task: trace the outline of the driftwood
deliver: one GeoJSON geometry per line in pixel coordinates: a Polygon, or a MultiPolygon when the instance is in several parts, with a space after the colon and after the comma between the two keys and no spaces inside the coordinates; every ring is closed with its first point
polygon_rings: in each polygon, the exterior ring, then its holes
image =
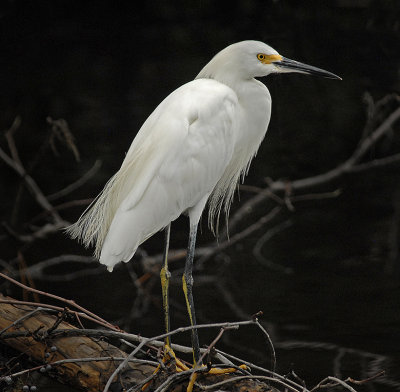
{"type": "MultiPolygon", "coordinates": [[[[35,362],[44,365],[58,361],[75,358],[105,357],[126,358],[127,354],[116,347],[103,340],[83,336],[71,337],[59,337],[53,338],[48,331],[53,329],[58,322],[57,328],[64,329],[78,329],[72,325],[58,318],[32,306],[2,303],[0,307],[0,329],[4,329],[19,320],[16,324],[7,329],[7,333],[21,331],[28,331],[28,336],[4,339],[2,342],[25,354],[35,362]]],[[[102,389],[118,364],[112,361],[107,361],[64,363],[53,367],[49,374],[62,382],[86,391],[97,392],[102,389]]],[[[139,383],[153,372],[154,367],[144,364],[129,364],[117,382],[121,384],[130,384],[139,383]]],[[[13,299],[0,294],[0,299],[13,299]]]]}
{"type": "MultiPolygon", "coordinates": [[[[97,392],[102,391],[120,363],[128,357],[127,353],[106,341],[104,337],[108,332],[99,330],[98,337],[81,335],[82,330],[63,320],[60,314],[53,315],[48,313],[48,309],[27,305],[17,304],[17,300],[0,295],[0,344],[5,344],[26,355],[34,363],[39,365],[28,371],[38,371],[49,369],[45,373],[61,382],[72,386],[84,391],[97,392]],[[7,304],[5,301],[16,302],[7,304]]],[[[236,376],[229,374],[221,376],[200,375],[198,379],[205,388],[225,382],[224,390],[258,392],[275,390],[264,381],[255,380],[256,376],[242,375],[236,376]]],[[[124,370],[120,371],[109,387],[109,391],[125,391],[137,387],[137,391],[147,378],[153,374],[155,366],[135,361],[128,363],[124,370]]],[[[154,379],[147,391],[151,391],[163,385],[175,370],[171,362],[154,379]]],[[[181,378],[177,372],[176,380],[165,390],[178,392],[186,389],[190,374],[181,378]]],[[[194,391],[199,389],[195,386],[194,391]]]]}

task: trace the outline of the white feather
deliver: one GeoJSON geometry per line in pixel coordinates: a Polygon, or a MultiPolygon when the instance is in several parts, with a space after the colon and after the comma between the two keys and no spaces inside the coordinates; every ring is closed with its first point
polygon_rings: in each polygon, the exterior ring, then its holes
{"type": "Polygon", "coordinates": [[[215,233],[222,208],[227,216],[239,178],[244,176],[267,130],[271,108],[271,100],[267,87],[253,78],[261,71],[255,56],[258,50],[272,49],[262,43],[254,43],[249,46],[236,44],[220,53],[203,69],[195,80],[184,85],[172,93],[156,108],[143,125],[133,141],[119,171],[108,182],[102,192],[83,214],[78,221],[67,229],[71,236],[80,240],[87,246],[95,245],[95,256],[111,270],[118,261],[129,261],[140,244],[186,211],[193,220],[198,220],[209,194],[209,224],[215,233]],[[249,61],[251,55],[254,62],[249,70],[237,65],[249,61]]]}

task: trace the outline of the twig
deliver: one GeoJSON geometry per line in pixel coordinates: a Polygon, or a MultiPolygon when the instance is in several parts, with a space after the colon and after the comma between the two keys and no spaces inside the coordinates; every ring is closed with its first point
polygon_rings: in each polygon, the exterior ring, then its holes
{"type": "Polygon", "coordinates": [[[200,363],[203,363],[205,357],[209,354],[216,344],[219,341],[223,334],[227,329],[228,328],[221,328],[217,336],[216,337],[206,349],[202,354],[200,358],[200,363]]]}
{"type": "Polygon", "coordinates": [[[26,243],[30,243],[36,240],[46,238],[50,234],[57,232],[61,229],[65,228],[68,224],[68,222],[62,220],[55,223],[49,223],[45,224],[31,233],[32,234],[19,234],[9,226],[6,222],[2,222],[3,227],[8,234],[22,242],[26,243]]]}
{"type": "Polygon", "coordinates": [[[292,386],[301,390],[304,392],[309,392],[308,390],[301,385],[298,384],[292,380],[287,379],[279,374],[272,371],[268,369],[263,368],[253,363],[244,360],[230,354],[224,352],[218,349],[216,351],[220,354],[227,358],[246,365],[255,370],[261,371],[261,372],[269,374],[275,379],[280,379],[285,381],[286,382],[291,384],[292,386]]]}
{"type": "Polygon", "coordinates": [[[244,376],[238,376],[227,379],[213,384],[208,386],[201,386],[202,390],[206,391],[210,390],[229,384],[233,382],[237,382],[241,380],[263,380],[273,382],[278,384],[286,388],[291,391],[296,392],[298,392],[303,391],[303,387],[300,391],[298,389],[283,381],[279,379],[267,376],[251,375],[248,375],[244,376]]]}
{"type": "Polygon", "coordinates": [[[98,321],[102,323],[102,325],[106,326],[111,329],[116,330],[120,329],[109,323],[105,320],[93,313],[81,306],[77,304],[72,300],[68,300],[62,297],[52,294],[35,289],[29,287],[2,273],[0,273],[0,276],[16,285],[21,287],[29,291],[58,300],[78,309],[85,314],[98,321]]]}
{"type": "Polygon", "coordinates": [[[350,159],[346,161],[346,166],[354,166],[367,152],[372,146],[376,144],[376,142],[390,130],[395,122],[400,118],[400,106],[388,116],[377,129],[376,129],[361,142],[359,146],[350,158],[350,159]]]}
{"type": "MultiPolygon", "coordinates": [[[[266,196],[272,200],[273,200],[279,205],[284,205],[285,201],[280,197],[274,193],[272,192],[267,188],[263,188],[250,185],[242,184],[239,185],[239,190],[243,190],[249,192],[258,194],[262,193],[266,196]]],[[[267,181],[267,185],[271,183],[271,181],[267,181]]]]}
{"type": "Polygon", "coordinates": [[[83,185],[91,178],[95,175],[100,168],[102,164],[102,160],[96,160],[94,164],[84,175],[74,182],[73,183],[58,191],[49,195],[47,195],[47,199],[51,201],[56,200],[67,195],[71,193],[83,185]]]}
{"type": "Polygon", "coordinates": [[[69,310],[68,308],[64,308],[63,312],[59,312],[57,316],[57,318],[51,327],[47,329],[46,334],[50,334],[55,330],[57,329],[60,324],[65,318],[66,315],[68,314],[69,310]]]}
{"type": "Polygon", "coordinates": [[[34,179],[28,174],[22,164],[18,161],[14,160],[5,153],[3,149],[0,148],[0,158],[18,174],[22,178],[26,185],[28,189],[38,204],[45,210],[50,213],[55,223],[63,222],[62,218],[59,215],[54,209],[53,207],[46,198],[34,179]]]}
{"type": "Polygon", "coordinates": [[[312,193],[301,195],[295,195],[291,196],[291,201],[294,202],[304,201],[315,200],[322,200],[326,199],[335,198],[341,195],[342,192],[341,189],[337,189],[331,192],[312,193]]]}
{"type": "MultiPolygon", "coordinates": [[[[220,328],[225,327],[235,329],[242,326],[255,324],[253,320],[230,323],[199,324],[195,327],[189,326],[185,327],[181,327],[172,331],[167,334],[160,335],[161,337],[146,338],[135,334],[114,330],[86,329],[58,329],[52,332],[50,336],[55,337],[60,336],[65,337],[77,336],[100,337],[108,337],[112,338],[123,339],[137,343],[147,345],[151,342],[152,345],[158,347],[164,347],[164,342],[160,340],[167,336],[179,333],[188,332],[194,328],[198,329],[207,328],[220,328]]],[[[30,331],[17,331],[15,332],[6,333],[1,337],[4,339],[28,336],[30,331]]],[[[192,348],[187,347],[175,344],[171,344],[173,349],[184,353],[188,353],[192,351],[192,348]]],[[[27,304],[22,301],[14,301],[0,300],[0,303],[8,303],[27,304]]],[[[59,311],[61,308],[50,305],[49,309],[59,311]]],[[[87,315],[80,313],[78,314],[82,317],[87,315]]],[[[218,358],[223,360],[223,355],[218,358]]],[[[226,359],[224,363],[229,363],[226,359]]],[[[203,352],[204,348],[200,350],[203,352]]]]}
{"type": "MultiPolygon", "coordinates": [[[[73,363],[96,362],[103,362],[108,361],[112,362],[115,361],[119,362],[125,360],[125,357],[115,357],[109,356],[107,357],[98,357],[76,358],[70,358],[56,361],[52,362],[46,362],[47,365],[55,366],[62,365],[68,363],[73,363]]],[[[39,365],[34,367],[10,374],[9,376],[14,377],[14,378],[40,369],[44,365],[39,365]]],[[[128,362],[144,364],[150,365],[155,367],[159,364],[154,361],[133,358],[128,362]]],[[[0,377],[0,381],[4,380],[5,376],[0,377]]]]}
{"type": "Polygon", "coordinates": [[[261,253],[263,247],[267,241],[268,241],[278,233],[284,230],[292,225],[292,223],[289,219],[266,231],[265,234],[260,237],[257,241],[254,247],[252,252],[256,259],[261,263],[271,269],[282,273],[289,274],[293,273],[293,268],[285,267],[267,260],[261,253]]]}
{"type": "MultiPolygon", "coordinates": [[[[81,206],[86,206],[90,204],[93,200],[93,198],[88,198],[86,199],[82,199],[67,201],[68,202],[58,204],[53,206],[54,210],[59,211],[60,211],[74,207],[81,206]]],[[[35,216],[30,220],[30,224],[34,224],[33,223],[46,217],[47,216],[47,212],[46,211],[42,211],[35,216]]],[[[67,222],[66,225],[70,225],[67,222]]],[[[64,228],[66,227],[61,227],[64,228]]]]}
{"type": "MultiPolygon", "coordinates": [[[[64,254],[66,255],[61,255],[41,261],[27,268],[26,271],[33,278],[50,281],[69,281],[75,278],[81,277],[82,275],[86,275],[104,273],[105,269],[98,263],[94,263],[95,259],[91,256],[85,256],[70,254],[64,254]],[[70,273],[56,274],[52,273],[47,276],[44,272],[45,269],[63,264],[64,263],[77,263],[86,264],[94,267],[76,271],[70,273]]],[[[14,277],[18,275],[16,271],[12,271],[8,276],[14,277]]]]}
{"type": "MultiPolygon", "coordinates": [[[[345,174],[353,171],[357,171],[357,167],[362,168],[366,163],[360,164],[359,162],[379,139],[392,129],[393,125],[400,119],[400,106],[390,114],[381,125],[359,144],[351,156],[344,162],[333,169],[321,174],[293,181],[290,184],[292,193],[301,191],[329,183],[339,178],[345,174]]],[[[270,197],[271,193],[285,192],[287,188],[287,181],[278,180],[269,183],[263,191],[261,191],[244,203],[235,212],[231,217],[229,221],[229,226],[231,230],[251,211],[253,211],[262,203],[270,197]]],[[[388,159],[387,163],[396,162],[398,158],[397,154],[388,159]]],[[[386,157],[376,161],[376,166],[379,166],[379,163],[385,164],[386,157]]]]}
{"type": "Polygon", "coordinates": [[[272,372],[275,373],[276,365],[276,355],[275,351],[274,346],[271,339],[269,335],[265,329],[259,322],[257,317],[254,317],[254,321],[259,328],[262,332],[264,337],[265,337],[266,341],[271,352],[272,372]]]}
{"type": "MultiPolygon", "coordinates": [[[[30,301],[10,300],[8,300],[0,299],[0,303],[10,304],[24,306],[33,306],[42,307],[44,311],[45,310],[50,310],[61,311],[64,309],[61,307],[48,304],[39,303],[30,301]]],[[[76,313],[74,312],[72,311],[72,313],[76,313]]]]}
{"type": "MultiPolygon", "coordinates": [[[[35,289],[35,285],[31,275],[30,274],[28,270],[27,265],[23,254],[20,250],[19,252],[18,250],[17,255],[19,270],[19,274],[21,278],[22,283],[26,285],[27,281],[32,289],[35,289]]],[[[38,294],[33,292],[33,298],[35,302],[40,302],[40,298],[38,294]]],[[[24,288],[23,290],[23,298],[24,300],[28,300],[28,293],[24,288]]]]}
{"type": "Polygon", "coordinates": [[[5,135],[11,155],[12,159],[16,162],[22,166],[22,162],[21,162],[17,148],[15,144],[14,137],[13,137],[15,132],[17,131],[21,124],[21,120],[20,116],[16,116],[11,126],[5,133],[5,135]]]}
{"type": "Polygon", "coordinates": [[[362,380],[356,380],[350,377],[347,378],[346,381],[353,383],[357,385],[361,385],[365,383],[369,382],[376,379],[377,378],[382,376],[385,375],[386,372],[383,370],[372,376],[362,380]]]}
{"type": "Polygon", "coordinates": [[[243,230],[237,233],[228,239],[220,243],[214,242],[212,246],[205,248],[205,254],[197,261],[196,266],[197,268],[201,268],[203,264],[213,256],[216,252],[220,252],[225,249],[232,246],[238,242],[249,236],[276,217],[282,210],[282,206],[276,206],[270,211],[265,215],[260,218],[254,223],[243,230]]]}
{"type": "Polygon", "coordinates": [[[126,264],[126,268],[136,289],[136,296],[131,308],[125,324],[128,324],[128,321],[140,316],[142,312],[139,309],[141,304],[146,305],[150,302],[151,297],[149,293],[143,288],[143,286],[134,269],[130,263],[126,264]]]}
{"type": "MultiPolygon", "coordinates": [[[[291,184],[293,190],[302,190],[333,181],[351,170],[364,156],[379,139],[387,133],[400,118],[400,106],[388,116],[379,127],[360,143],[351,156],[345,162],[333,169],[323,174],[322,174],[307,178],[293,181],[291,184]]],[[[270,185],[269,189],[272,191],[283,191],[285,188],[285,183],[281,181],[277,181],[270,185]]]]}
{"type": "Polygon", "coordinates": [[[25,320],[33,316],[37,313],[45,310],[50,311],[52,310],[41,307],[39,307],[19,318],[6,327],[1,330],[0,332],[0,336],[6,331],[11,328],[15,326],[25,320]]]}
{"type": "Polygon", "coordinates": [[[254,320],[249,320],[247,321],[241,321],[233,323],[226,323],[204,324],[200,324],[195,326],[181,327],[170,332],[159,335],[155,337],[149,338],[144,338],[139,344],[128,356],[125,361],[121,363],[118,367],[113,373],[108,380],[103,391],[104,392],[108,391],[113,379],[115,378],[126,365],[129,360],[135,356],[138,351],[142,349],[142,347],[154,341],[163,339],[168,336],[174,335],[175,334],[189,331],[193,329],[211,328],[220,327],[218,328],[225,327],[238,328],[243,325],[250,325],[254,323],[254,320]]]}
{"type": "MultiPolygon", "coordinates": [[[[191,375],[195,370],[194,368],[188,370],[177,373],[174,373],[167,378],[154,392],[163,392],[167,391],[169,387],[172,383],[191,375]]],[[[106,390],[102,391],[106,392],[106,390]]]]}
{"type": "MultiPolygon", "coordinates": [[[[40,307],[44,310],[48,310],[61,312],[65,309],[63,307],[47,304],[32,302],[28,301],[10,300],[6,300],[0,299],[0,303],[4,303],[9,304],[27,306],[35,306],[40,307]]],[[[109,322],[103,322],[84,313],[77,312],[69,309],[70,314],[71,312],[78,320],[80,316],[81,317],[110,329],[119,330],[115,327],[111,328],[109,322]]],[[[3,339],[29,335],[29,332],[13,332],[13,333],[3,335],[3,339]]]]}
{"type": "Polygon", "coordinates": [[[400,162],[400,153],[397,153],[383,158],[375,159],[371,161],[355,165],[348,170],[349,173],[358,173],[373,169],[382,167],[387,166],[391,164],[398,163],[400,162]]]}
{"type": "Polygon", "coordinates": [[[58,154],[55,145],[54,141],[56,137],[61,141],[65,143],[65,144],[72,152],[77,162],[81,161],[80,160],[80,155],[78,149],[76,145],[74,136],[70,130],[68,124],[66,120],[62,119],[53,120],[51,117],[47,117],[47,121],[51,128],[51,135],[49,141],[51,147],[52,147],[53,151],[56,155],[58,154]]]}
{"type": "Polygon", "coordinates": [[[309,391],[312,392],[321,388],[330,388],[335,386],[340,385],[352,392],[357,392],[356,390],[349,385],[344,381],[332,376],[328,376],[313,388],[309,391]]]}

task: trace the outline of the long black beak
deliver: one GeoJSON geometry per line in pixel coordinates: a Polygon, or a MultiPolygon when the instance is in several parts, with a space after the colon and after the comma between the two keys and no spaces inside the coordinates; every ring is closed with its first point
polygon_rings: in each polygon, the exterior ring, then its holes
{"type": "Polygon", "coordinates": [[[275,66],[281,69],[280,72],[295,72],[313,75],[321,76],[326,78],[343,80],[342,78],[328,71],[309,65],[293,60],[283,57],[282,56],[282,60],[273,62],[275,66]]]}

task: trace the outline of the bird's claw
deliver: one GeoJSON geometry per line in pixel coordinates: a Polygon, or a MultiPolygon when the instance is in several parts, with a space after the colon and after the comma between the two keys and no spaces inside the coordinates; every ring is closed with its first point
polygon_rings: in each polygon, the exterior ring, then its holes
{"type": "Polygon", "coordinates": [[[179,372],[185,371],[189,370],[189,367],[185,365],[182,361],[177,358],[175,353],[171,347],[172,346],[166,345],[164,348],[164,356],[162,361],[163,363],[167,362],[172,359],[175,361],[176,371],[179,372]]]}
{"type": "MultiPolygon", "coordinates": [[[[203,365],[197,368],[199,369],[195,369],[191,376],[187,387],[186,392],[192,392],[196,380],[198,376],[201,371],[204,372],[204,371],[207,367],[203,365]]],[[[239,370],[236,368],[211,368],[205,372],[205,374],[216,375],[220,375],[233,373],[239,370]]],[[[243,364],[238,367],[243,370],[247,370],[249,368],[245,365],[243,364]]]]}
{"type": "MultiPolygon", "coordinates": [[[[176,372],[180,372],[190,370],[188,366],[185,365],[182,361],[177,358],[175,353],[171,347],[170,345],[165,345],[164,348],[164,354],[162,360],[161,359],[162,364],[164,364],[172,360],[175,362],[175,366],[176,372]]],[[[153,380],[151,380],[142,386],[141,390],[144,391],[150,386],[153,380]]],[[[154,371],[153,374],[154,375],[158,373],[162,367],[161,363],[154,371]]]]}
{"type": "MultiPolygon", "coordinates": [[[[208,374],[213,375],[222,375],[237,372],[238,368],[220,368],[214,367],[208,368],[204,365],[196,365],[196,363],[193,367],[193,372],[190,377],[186,392],[192,392],[196,381],[200,373],[208,374]]],[[[169,345],[164,345],[164,355],[162,359],[162,363],[164,364],[172,360],[175,362],[175,366],[176,372],[190,371],[190,368],[177,358],[175,353],[169,345]]],[[[141,390],[144,391],[152,384],[152,379],[143,386],[141,390]]],[[[161,369],[161,365],[158,366],[153,373],[154,374],[158,373],[161,369]]],[[[239,368],[244,370],[249,368],[244,364],[239,366],[239,368]]]]}

